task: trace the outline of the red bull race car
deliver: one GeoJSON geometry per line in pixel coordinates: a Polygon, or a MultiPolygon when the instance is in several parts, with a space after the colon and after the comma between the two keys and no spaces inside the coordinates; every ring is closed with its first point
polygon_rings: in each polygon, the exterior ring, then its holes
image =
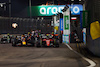
{"type": "Polygon", "coordinates": [[[35,40],[33,36],[29,36],[26,34],[27,35],[17,36],[12,40],[12,46],[34,46],[34,42],[35,40]]]}
{"type": "Polygon", "coordinates": [[[46,47],[51,47],[51,46],[55,47],[59,47],[59,39],[57,39],[53,36],[50,34],[46,35],[42,35],[40,39],[39,37],[38,40],[36,44],[37,47],[43,47],[41,46],[46,47]]]}

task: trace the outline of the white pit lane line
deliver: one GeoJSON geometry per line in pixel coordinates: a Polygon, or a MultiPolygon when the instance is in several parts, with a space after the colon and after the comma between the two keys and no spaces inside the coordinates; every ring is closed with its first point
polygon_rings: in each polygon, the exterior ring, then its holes
{"type": "Polygon", "coordinates": [[[86,61],[91,64],[90,65],[86,67],[95,67],[96,65],[96,63],[89,59],[85,57],[79,53],[75,51],[67,44],[66,45],[70,50],[74,52],[80,56],[86,61]]]}

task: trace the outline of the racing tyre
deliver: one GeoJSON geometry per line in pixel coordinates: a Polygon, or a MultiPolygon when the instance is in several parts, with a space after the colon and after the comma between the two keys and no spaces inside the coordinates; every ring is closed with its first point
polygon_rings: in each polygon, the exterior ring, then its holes
{"type": "Polygon", "coordinates": [[[35,47],[41,47],[40,43],[39,43],[35,45],[37,46],[35,47]]]}
{"type": "Polygon", "coordinates": [[[59,43],[58,45],[55,46],[58,47],[59,47],[59,43]]]}
{"type": "Polygon", "coordinates": [[[12,45],[13,46],[15,47],[16,45],[16,40],[14,39],[13,38],[12,45]]]}
{"type": "Polygon", "coordinates": [[[32,39],[31,43],[33,47],[34,45],[34,41],[32,39]]]}
{"type": "Polygon", "coordinates": [[[54,46],[54,48],[59,47],[59,44],[57,42],[54,46]]]}
{"type": "Polygon", "coordinates": [[[14,40],[12,43],[12,46],[16,47],[16,44],[14,40]]]}

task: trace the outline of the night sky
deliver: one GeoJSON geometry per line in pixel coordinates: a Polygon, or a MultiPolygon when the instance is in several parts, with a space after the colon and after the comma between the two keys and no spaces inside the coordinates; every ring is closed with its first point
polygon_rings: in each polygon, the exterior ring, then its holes
{"type": "MultiPolygon", "coordinates": [[[[12,17],[27,17],[27,9],[29,6],[29,0],[11,0],[11,11],[12,17]]],[[[47,1],[53,1],[53,0],[31,0],[32,2],[32,6],[36,6],[44,4],[46,4],[47,1]]],[[[57,3],[64,4],[66,4],[70,2],[72,0],[54,0],[54,3],[55,4],[59,4],[57,3]],[[58,2],[58,1],[59,1],[60,2],[58,2]]],[[[6,6],[6,10],[5,13],[2,9],[2,12],[0,9],[1,14],[3,14],[5,16],[10,16],[8,15],[9,13],[9,4],[7,4],[6,6]]],[[[3,2],[9,3],[9,0],[0,0],[1,3],[5,3],[3,2]]],[[[74,0],[77,1],[79,0],[74,0]]]]}
{"type": "MultiPolygon", "coordinates": [[[[32,5],[37,5],[46,4],[47,1],[53,1],[53,0],[30,0],[32,1],[32,5]]],[[[11,0],[13,4],[13,2],[19,3],[28,4],[29,0],[11,0]]],[[[68,1],[70,0],[54,0],[55,3],[57,3],[59,1],[59,2],[63,2],[64,4],[64,1],[68,1]]],[[[0,2],[9,2],[9,0],[0,0],[0,2]]]]}
{"type": "MultiPolygon", "coordinates": [[[[29,5],[29,0],[11,0],[11,16],[14,17],[27,17],[27,9],[29,5]]],[[[41,4],[46,4],[47,0],[31,0],[32,2],[32,6],[43,5],[41,4]]],[[[4,5],[6,6],[6,11],[3,10],[3,7],[2,10],[0,10],[1,16],[9,16],[9,4],[4,5]]],[[[5,3],[9,3],[9,0],[0,0],[0,3],[4,3],[5,1],[5,3]]],[[[47,1],[51,1],[53,0],[49,0],[47,1]]],[[[55,1],[56,3],[56,0],[55,1]]],[[[0,6],[0,8],[1,8],[1,7],[0,6]]]]}

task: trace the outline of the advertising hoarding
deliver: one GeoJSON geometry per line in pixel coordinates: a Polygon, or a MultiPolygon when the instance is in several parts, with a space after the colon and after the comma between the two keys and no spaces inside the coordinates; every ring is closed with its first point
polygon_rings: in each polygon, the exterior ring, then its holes
{"type": "Polygon", "coordinates": [[[70,32],[70,9],[68,8],[63,14],[63,42],[66,43],[70,43],[70,36],[69,38],[70,32]]]}
{"type": "Polygon", "coordinates": [[[67,11],[64,12],[63,19],[63,34],[65,35],[69,35],[70,33],[70,11],[68,7],[67,11]]]}
{"type": "Polygon", "coordinates": [[[69,30],[69,25],[70,21],[69,17],[71,16],[67,15],[65,16],[64,17],[64,28],[65,30],[69,30]]]}
{"type": "Polygon", "coordinates": [[[89,16],[89,12],[87,11],[80,11],[80,26],[81,28],[85,28],[89,26],[89,18],[90,20],[89,16]]]}
{"type": "Polygon", "coordinates": [[[69,36],[70,35],[63,35],[63,42],[66,43],[70,43],[69,36]]]}
{"type": "Polygon", "coordinates": [[[63,31],[63,18],[60,18],[60,29],[59,27],[60,31],[63,31]]]}
{"type": "MultiPolygon", "coordinates": [[[[32,14],[31,12],[32,16],[51,16],[58,13],[58,12],[61,13],[62,13],[62,9],[66,6],[64,5],[48,5],[46,6],[32,6],[31,8],[32,12],[31,10],[32,14]]],[[[71,14],[74,15],[80,15],[80,11],[84,10],[83,9],[83,6],[78,4],[74,4],[76,5],[71,5],[71,7],[70,11],[71,9],[71,14]]],[[[30,16],[30,12],[28,7],[28,16],[30,16]]],[[[69,6],[70,8],[70,5],[68,5],[69,6]]]]}

